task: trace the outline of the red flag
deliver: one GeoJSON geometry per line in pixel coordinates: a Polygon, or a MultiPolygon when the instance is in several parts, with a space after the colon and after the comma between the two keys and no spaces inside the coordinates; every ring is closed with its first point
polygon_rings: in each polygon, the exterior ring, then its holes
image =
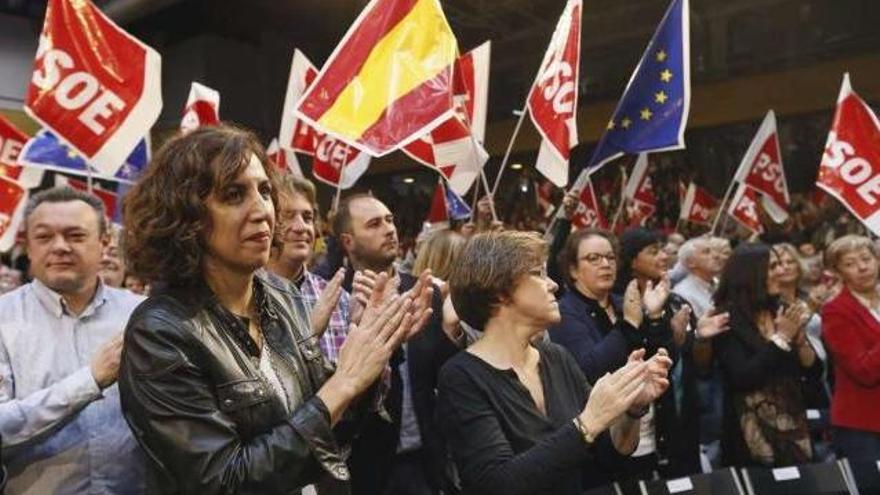
{"type": "Polygon", "coordinates": [[[597,198],[593,189],[591,181],[587,181],[584,187],[581,189],[579,197],[580,200],[576,211],[572,218],[572,224],[579,228],[597,228],[608,229],[607,222],[601,211],[597,198]]]}
{"type": "Polygon", "coordinates": [[[536,183],[535,189],[537,198],[538,208],[542,212],[542,216],[547,217],[552,214],[555,208],[552,201],[553,189],[553,184],[548,181],[541,181],[540,183],[536,183]]]}
{"type": "Polygon", "coordinates": [[[712,221],[712,212],[718,205],[718,201],[702,188],[691,182],[686,189],[681,204],[680,215],[680,219],[694,223],[707,225],[711,225],[712,221]]]}
{"type": "Polygon", "coordinates": [[[527,98],[527,107],[532,120],[541,135],[542,139],[535,168],[560,188],[568,184],[568,164],[571,149],[578,143],[576,117],[580,48],[580,28],[582,5],[581,0],[569,0],[556,28],[536,79],[527,98]]]}
{"type": "Polygon", "coordinates": [[[764,232],[763,226],[760,219],[758,208],[760,208],[759,201],[759,193],[747,185],[741,184],[733,198],[728,209],[728,214],[741,224],[753,232],[760,233],[764,232]]]}
{"type": "Polygon", "coordinates": [[[295,111],[297,102],[313,82],[318,73],[316,68],[303,53],[295,49],[292,61],[281,121],[281,127],[279,135],[279,142],[281,147],[310,155],[314,155],[315,145],[315,132],[309,125],[297,118],[295,111]]]}
{"type": "MultiPolygon", "coordinates": [[[[117,193],[105,190],[99,187],[93,186],[90,193],[102,201],[105,208],[105,214],[109,219],[117,210],[117,193]]],[[[88,186],[87,182],[67,177],[57,176],[56,184],[65,184],[74,189],[84,192],[88,192],[88,186]]]]}
{"type": "Polygon", "coordinates": [[[438,0],[371,0],[347,32],[297,106],[297,115],[317,129],[344,140],[351,145],[376,156],[381,156],[409,143],[453,115],[453,68],[457,55],[457,43],[438,0]]]}
{"type": "Polygon", "coordinates": [[[156,121],[161,111],[161,59],[157,52],[132,37],[111,21],[88,0],[49,0],[44,24],[25,103],[28,114],[77,150],[104,175],[114,175],[156,121]]]}
{"type": "Polygon", "coordinates": [[[220,96],[219,92],[213,89],[193,81],[184,111],[181,123],[181,130],[185,133],[189,132],[203,125],[217,125],[220,121],[219,116],[220,96]]]}
{"type": "Polygon", "coordinates": [[[371,158],[368,154],[362,152],[341,141],[326,135],[316,133],[316,147],[312,164],[312,170],[315,178],[332,186],[347,189],[353,186],[368,168],[371,158]]]}
{"type": "Polygon", "coordinates": [[[782,162],[776,122],[774,111],[769,110],[741,162],[734,180],[748,185],[761,194],[762,203],[770,217],[777,223],[784,222],[788,216],[787,210],[790,204],[790,200],[782,162]]]}
{"type": "Polygon", "coordinates": [[[0,174],[13,180],[26,189],[33,188],[39,185],[42,180],[44,169],[35,167],[26,167],[18,164],[18,158],[23,147],[29,139],[27,135],[2,116],[0,116],[0,174]]]}
{"type": "Polygon", "coordinates": [[[876,235],[880,235],[880,148],[880,123],[871,108],[852,90],[848,74],[845,74],[838,99],[836,111],[819,170],[817,185],[842,203],[869,229],[876,235]]]}
{"type": "Polygon", "coordinates": [[[312,172],[315,178],[334,187],[339,183],[341,176],[341,189],[351,188],[369,166],[370,156],[351,146],[316,130],[298,118],[295,111],[296,105],[302,95],[318,75],[317,69],[299,49],[294,51],[283,112],[279,143],[282,149],[296,151],[313,157],[312,172]]]}
{"type": "Polygon", "coordinates": [[[445,194],[442,183],[438,182],[434,192],[428,217],[426,221],[430,223],[436,223],[443,222],[448,220],[448,213],[446,203],[445,194]]]}
{"type": "Polygon", "coordinates": [[[27,192],[23,187],[13,180],[4,176],[0,176],[0,251],[6,251],[12,248],[15,243],[17,233],[22,220],[24,207],[27,200],[27,192]]]}
{"type": "Polygon", "coordinates": [[[646,220],[656,212],[657,208],[657,201],[653,188],[651,179],[648,173],[649,165],[647,153],[641,153],[638,156],[632,173],[629,178],[624,190],[624,195],[626,199],[630,204],[630,225],[643,225],[646,220]]]}
{"type": "Polygon", "coordinates": [[[456,115],[420,138],[406,145],[403,149],[410,157],[429,167],[440,171],[447,180],[450,188],[459,195],[465,194],[479,175],[482,168],[489,156],[481,144],[485,133],[490,51],[490,42],[486,42],[477,48],[459,58],[456,62],[454,97],[456,115]]]}
{"type": "Polygon", "coordinates": [[[290,173],[298,177],[303,178],[304,176],[299,163],[293,151],[279,147],[278,140],[273,138],[267,150],[267,154],[270,161],[283,173],[290,173]]]}

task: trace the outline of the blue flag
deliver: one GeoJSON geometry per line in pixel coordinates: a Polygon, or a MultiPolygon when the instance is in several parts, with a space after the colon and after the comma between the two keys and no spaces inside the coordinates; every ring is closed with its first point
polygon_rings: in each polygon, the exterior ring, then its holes
{"type": "MultiPolygon", "coordinates": [[[[40,167],[57,171],[85,176],[89,175],[88,170],[88,165],[84,157],[62,142],[51,132],[44,129],[39,132],[25,144],[20,153],[18,159],[24,165],[40,167]]],[[[100,174],[92,167],[92,176],[101,179],[134,183],[149,162],[149,148],[146,139],[142,139],[127,159],[125,164],[112,177],[100,174]]]]}
{"type": "Polygon", "coordinates": [[[451,220],[459,220],[471,217],[471,210],[464,200],[454,192],[449,186],[444,187],[446,199],[446,205],[448,218],[451,220]]]}
{"type": "Polygon", "coordinates": [[[606,163],[625,154],[680,149],[684,147],[684,132],[690,105],[689,7],[689,0],[673,0],[633,74],[601,139],[598,144],[590,161],[588,169],[591,173],[606,163]]]}

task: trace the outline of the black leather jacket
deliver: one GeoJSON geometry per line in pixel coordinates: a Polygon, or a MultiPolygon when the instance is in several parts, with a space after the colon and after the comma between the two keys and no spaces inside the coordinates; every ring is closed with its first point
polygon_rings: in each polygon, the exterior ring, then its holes
{"type": "Polygon", "coordinates": [[[134,434],[150,460],[148,484],[151,493],[196,493],[203,494],[226,493],[299,493],[298,489],[328,476],[336,480],[347,480],[349,475],[342,452],[331,428],[328,410],[315,393],[330,374],[318,346],[302,342],[303,308],[286,285],[264,274],[255,277],[262,315],[261,322],[265,343],[291,362],[299,378],[304,400],[288,414],[251,358],[257,351],[243,323],[228,314],[208,289],[169,290],[149,298],[134,311],[126,328],[119,380],[122,410],[134,434]]]}

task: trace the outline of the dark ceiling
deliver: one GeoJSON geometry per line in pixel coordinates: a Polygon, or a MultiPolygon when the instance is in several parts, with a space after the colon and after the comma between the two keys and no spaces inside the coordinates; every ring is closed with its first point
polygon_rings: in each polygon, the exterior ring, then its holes
{"type": "MultiPolygon", "coordinates": [[[[697,83],[800,66],[847,54],[876,53],[880,45],[880,0],[691,0],[692,79],[697,83]]],[[[97,3],[136,34],[168,44],[202,34],[213,34],[259,45],[268,31],[303,49],[320,65],[367,2],[358,0],[101,0],[97,3]]],[[[566,0],[445,0],[441,2],[463,52],[490,38],[493,42],[490,99],[490,120],[508,119],[512,111],[520,107],[566,0]]],[[[669,0],[585,0],[582,26],[581,101],[616,98],[620,93],[669,0]]],[[[0,0],[0,12],[31,17],[38,30],[46,0],[0,0]]]]}

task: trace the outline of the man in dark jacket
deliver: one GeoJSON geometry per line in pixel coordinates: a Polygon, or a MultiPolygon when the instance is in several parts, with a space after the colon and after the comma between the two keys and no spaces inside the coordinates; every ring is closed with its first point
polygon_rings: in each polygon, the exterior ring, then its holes
{"type": "MultiPolygon", "coordinates": [[[[446,485],[446,463],[445,446],[433,421],[437,373],[442,364],[459,349],[444,331],[442,323],[442,300],[435,286],[433,305],[433,316],[424,329],[406,343],[390,362],[390,388],[379,411],[368,418],[361,430],[361,435],[354,441],[349,465],[352,473],[353,493],[366,495],[433,495],[446,485]]],[[[358,293],[356,285],[370,281],[353,281],[355,271],[374,274],[384,273],[397,278],[399,292],[404,292],[414,285],[416,278],[396,271],[394,264],[398,249],[398,239],[393,215],[383,203],[369,195],[359,194],[343,199],[333,221],[334,233],[351,266],[344,288],[358,293]]]]}

